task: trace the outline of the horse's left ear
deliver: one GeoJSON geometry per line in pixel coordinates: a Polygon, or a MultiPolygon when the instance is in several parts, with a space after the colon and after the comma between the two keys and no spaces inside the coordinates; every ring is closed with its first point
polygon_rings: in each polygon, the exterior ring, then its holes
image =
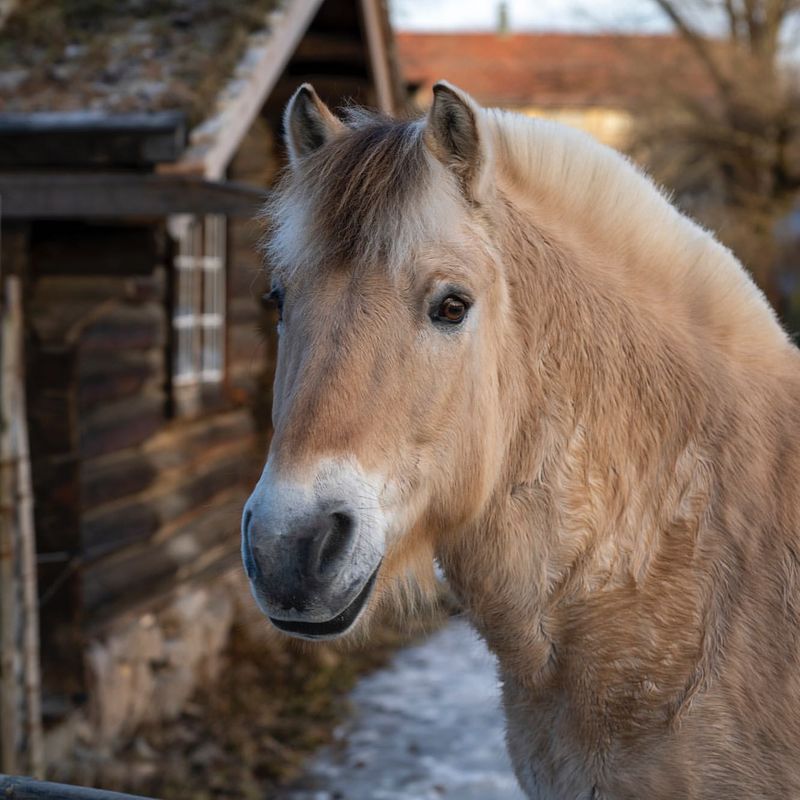
{"type": "Polygon", "coordinates": [[[485,200],[489,192],[493,162],[492,145],[483,110],[468,94],[445,81],[439,81],[433,87],[434,99],[428,114],[425,135],[426,142],[435,157],[458,175],[468,199],[477,202],[485,200]]]}

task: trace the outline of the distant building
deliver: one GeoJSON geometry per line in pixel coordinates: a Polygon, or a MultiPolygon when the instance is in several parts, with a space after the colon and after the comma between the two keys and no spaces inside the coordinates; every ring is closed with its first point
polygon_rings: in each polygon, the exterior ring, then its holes
{"type": "Polygon", "coordinates": [[[669,66],[672,88],[692,87],[691,93],[700,95],[709,89],[708,82],[683,41],[675,36],[547,33],[424,33],[400,32],[396,36],[399,62],[404,79],[417,103],[425,107],[429,101],[431,87],[438,79],[446,79],[469,92],[483,105],[507,108],[526,114],[554,119],[584,130],[611,146],[623,147],[637,108],[649,92],[666,88],[655,86],[651,66],[657,63],[659,81],[669,66]]]}

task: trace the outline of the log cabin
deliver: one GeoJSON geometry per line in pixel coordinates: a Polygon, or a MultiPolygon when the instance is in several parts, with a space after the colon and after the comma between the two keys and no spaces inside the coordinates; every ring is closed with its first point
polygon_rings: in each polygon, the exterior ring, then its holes
{"type": "Polygon", "coordinates": [[[52,764],[77,735],[108,746],[143,722],[178,714],[198,683],[213,674],[233,619],[238,582],[238,518],[267,445],[274,329],[259,302],[268,282],[258,252],[260,204],[282,163],[280,116],[291,91],[308,79],[333,107],[351,101],[393,111],[401,99],[384,0],[206,0],[191,4],[168,2],[65,2],[39,20],[47,3],[17,4],[0,27],[0,206],[2,276],[15,278],[21,288],[24,383],[35,535],[45,749],[52,764]]]}

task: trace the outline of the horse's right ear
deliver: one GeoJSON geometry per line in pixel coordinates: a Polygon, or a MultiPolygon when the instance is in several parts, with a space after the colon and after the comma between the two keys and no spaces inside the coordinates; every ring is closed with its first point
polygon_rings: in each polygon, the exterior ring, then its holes
{"type": "Polygon", "coordinates": [[[489,190],[493,158],[491,139],[481,107],[466,93],[445,81],[439,81],[433,87],[434,97],[427,119],[425,138],[428,147],[439,161],[456,173],[468,198],[477,202],[484,200],[489,190]]]}
{"type": "Polygon", "coordinates": [[[312,86],[306,83],[300,86],[288,103],[284,115],[284,137],[291,165],[296,166],[301,159],[317,149],[335,135],[344,129],[344,125],[318,96],[312,86]]]}

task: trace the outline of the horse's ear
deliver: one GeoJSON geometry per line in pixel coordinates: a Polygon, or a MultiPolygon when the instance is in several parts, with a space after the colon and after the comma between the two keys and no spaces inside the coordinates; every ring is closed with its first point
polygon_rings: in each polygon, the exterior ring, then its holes
{"type": "Polygon", "coordinates": [[[284,113],[284,137],[291,165],[296,166],[300,159],[314,151],[339,132],[344,129],[344,125],[318,96],[312,86],[306,83],[300,86],[290,100],[284,113]]]}
{"type": "Polygon", "coordinates": [[[434,98],[428,114],[425,137],[428,146],[437,159],[457,174],[469,199],[479,202],[485,199],[489,189],[493,157],[491,141],[482,109],[468,94],[445,81],[440,81],[433,86],[434,98]]]}

